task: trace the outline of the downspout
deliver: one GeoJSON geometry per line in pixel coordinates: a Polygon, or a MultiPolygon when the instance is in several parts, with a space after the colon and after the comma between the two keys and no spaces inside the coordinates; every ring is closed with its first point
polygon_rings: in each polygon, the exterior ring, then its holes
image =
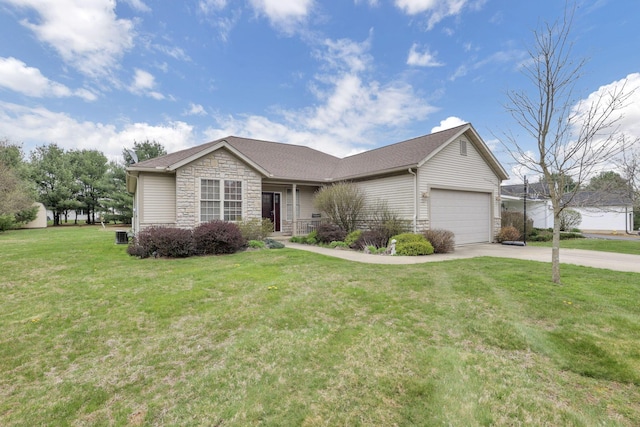
{"type": "Polygon", "coordinates": [[[414,203],[413,225],[413,232],[417,234],[417,227],[418,201],[418,191],[417,174],[410,168],[408,168],[408,172],[414,176],[414,199],[413,203],[414,203]]]}
{"type": "Polygon", "coordinates": [[[298,202],[296,193],[297,189],[297,184],[293,183],[295,184],[292,184],[292,236],[297,236],[297,220],[298,222],[296,207],[298,202]]]}

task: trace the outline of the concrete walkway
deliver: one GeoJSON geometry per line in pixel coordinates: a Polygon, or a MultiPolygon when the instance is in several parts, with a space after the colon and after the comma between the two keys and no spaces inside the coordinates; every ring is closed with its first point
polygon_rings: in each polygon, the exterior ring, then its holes
{"type": "MultiPolygon", "coordinates": [[[[287,248],[298,249],[357,262],[376,264],[390,264],[401,265],[473,258],[482,256],[508,258],[545,262],[551,262],[551,248],[528,246],[511,246],[496,244],[482,244],[457,247],[454,253],[414,257],[408,256],[396,256],[374,255],[349,250],[324,248],[315,246],[287,242],[283,242],[287,248]]],[[[569,264],[620,271],[640,273],[640,255],[633,255],[573,249],[560,249],[560,260],[562,264],[569,264]]]]}

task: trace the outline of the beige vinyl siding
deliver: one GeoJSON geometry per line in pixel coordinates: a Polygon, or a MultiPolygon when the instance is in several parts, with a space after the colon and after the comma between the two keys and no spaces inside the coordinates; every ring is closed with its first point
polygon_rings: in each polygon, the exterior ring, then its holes
{"type": "Polygon", "coordinates": [[[321,213],[314,208],[314,202],[316,187],[298,186],[299,191],[300,219],[307,219],[312,218],[312,213],[321,213]]]}
{"type": "Polygon", "coordinates": [[[405,219],[412,220],[414,216],[414,201],[415,197],[414,180],[414,176],[407,171],[405,174],[386,177],[365,181],[360,181],[356,183],[365,193],[368,206],[374,206],[378,200],[386,200],[389,208],[394,212],[398,214],[405,219]]]}
{"type": "Polygon", "coordinates": [[[418,184],[420,197],[419,210],[419,220],[429,220],[429,194],[432,189],[440,189],[489,193],[491,198],[492,208],[492,233],[500,227],[500,220],[499,179],[477,150],[472,142],[461,136],[449,144],[420,167],[418,174],[418,184]],[[460,140],[466,140],[466,156],[461,154],[460,140]]]}
{"type": "Polygon", "coordinates": [[[140,207],[142,212],[140,218],[141,226],[157,224],[162,224],[173,225],[176,221],[176,188],[174,175],[146,174],[141,174],[139,178],[138,185],[142,192],[143,197],[141,198],[142,204],[140,207]]]}

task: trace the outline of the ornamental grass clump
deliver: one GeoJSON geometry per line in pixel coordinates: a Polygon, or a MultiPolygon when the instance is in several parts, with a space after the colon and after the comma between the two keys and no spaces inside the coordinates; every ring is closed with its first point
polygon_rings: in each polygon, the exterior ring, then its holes
{"type": "Polygon", "coordinates": [[[511,226],[507,226],[501,228],[497,236],[497,242],[513,241],[517,241],[521,239],[521,234],[515,227],[511,226]]]}
{"type": "Polygon", "coordinates": [[[426,240],[430,242],[434,249],[434,253],[449,253],[454,251],[455,247],[455,236],[453,232],[448,230],[441,229],[425,230],[422,234],[425,236],[426,240]]]}

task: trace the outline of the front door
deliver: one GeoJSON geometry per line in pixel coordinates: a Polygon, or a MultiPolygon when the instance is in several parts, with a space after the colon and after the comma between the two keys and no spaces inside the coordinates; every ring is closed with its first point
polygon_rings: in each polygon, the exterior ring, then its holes
{"type": "Polygon", "coordinates": [[[277,232],[281,231],[280,216],[280,205],[281,193],[266,192],[262,192],[262,218],[269,219],[273,222],[274,226],[274,231],[277,232]]]}

